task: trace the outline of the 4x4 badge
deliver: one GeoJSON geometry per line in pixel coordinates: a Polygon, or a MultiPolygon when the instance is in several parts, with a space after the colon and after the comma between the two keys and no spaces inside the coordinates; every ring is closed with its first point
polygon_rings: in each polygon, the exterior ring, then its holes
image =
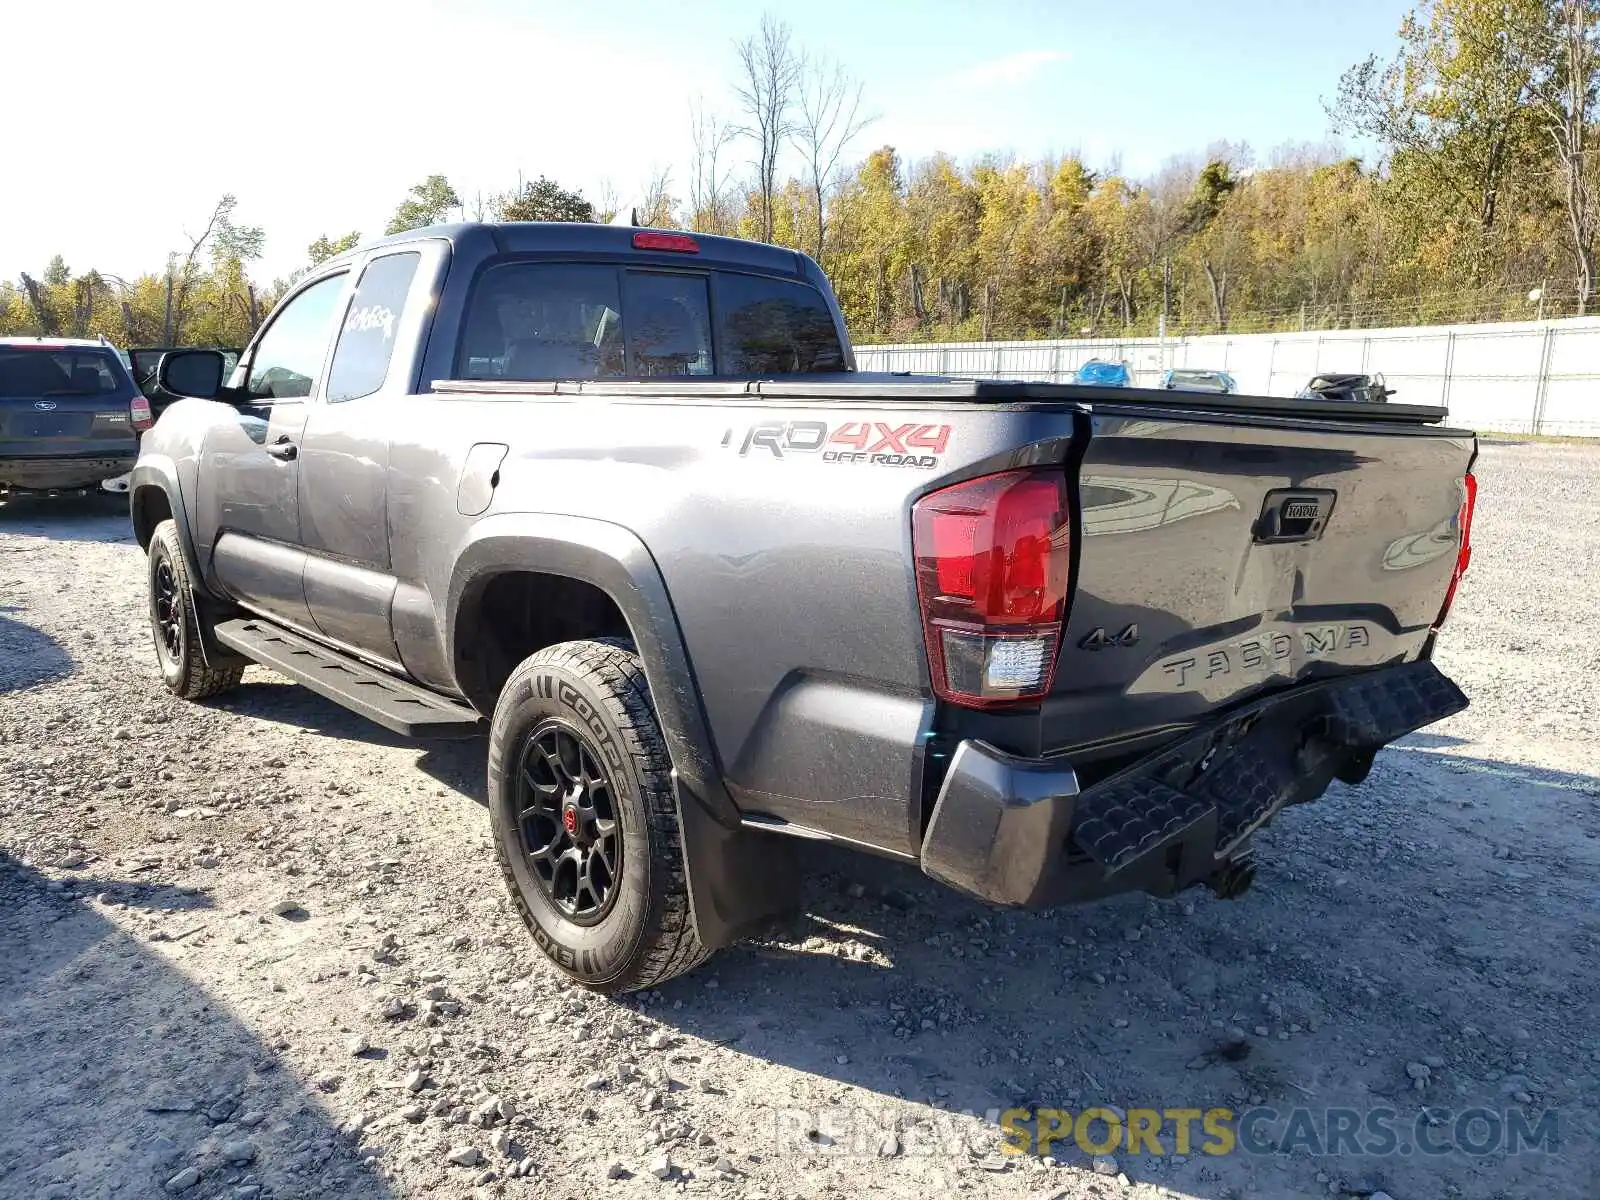
{"type": "Polygon", "coordinates": [[[1108,635],[1104,628],[1095,628],[1079,643],[1081,649],[1098,650],[1115,647],[1129,647],[1135,645],[1139,640],[1138,624],[1129,625],[1118,634],[1108,635]]]}

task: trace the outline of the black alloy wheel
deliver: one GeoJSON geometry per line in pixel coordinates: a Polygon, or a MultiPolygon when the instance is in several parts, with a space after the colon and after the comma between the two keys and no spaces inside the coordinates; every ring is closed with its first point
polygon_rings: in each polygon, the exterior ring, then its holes
{"type": "Polygon", "coordinates": [[[160,644],[169,660],[179,663],[183,656],[183,635],[184,613],[178,584],[170,560],[163,558],[156,563],[152,583],[155,622],[160,644]]]}
{"type": "Polygon", "coordinates": [[[516,781],[516,808],[523,854],[549,900],[566,919],[580,925],[594,925],[603,920],[615,902],[622,870],[623,845],[612,782],[585,734],[563,721],[550,719],[531,731],[525,743],[516,781]]]}

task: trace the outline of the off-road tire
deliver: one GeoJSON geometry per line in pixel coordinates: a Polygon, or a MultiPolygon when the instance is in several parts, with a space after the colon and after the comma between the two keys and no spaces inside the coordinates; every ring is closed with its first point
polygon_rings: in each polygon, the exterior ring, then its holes
{"type": "Polygon", "coordinates": [[[148,548],[148,605],[152,636],[163,681],[172,693],[184,699],[197,700],[224,693],[240,683],[245,668],[242,664],[208,665],[202,646],[202,617],[188,572],[176,523],[169,518],[157,525],[148,548]],[[161,594],[168,584],[161,579],[163,571],[169,572],[172,610],[166,622],[158,613],[161,594]],[[164,625],[175,633],[176,646],[169,646],[164,625]]]}
{"type": "Polygon", "coordinates": [[[558,969],[583,986],[607,994],[650,988],[692,969],[707,957],[692,916],[670,761],[637,654],[623,642],[608,639],[565,642],[539,651],[515,668],[500,695],[491,722],[488,774],[488,802],[496,854],[510,893],[536,942],[558,969]],[[610,908],[592,924],[578,924],[562,913],[528,857],[518,813],[519,781],[528,744],[541,732],[556,728],[577,733],[611,779],[615,817],[621,833],[621,866],[610,908]]]}

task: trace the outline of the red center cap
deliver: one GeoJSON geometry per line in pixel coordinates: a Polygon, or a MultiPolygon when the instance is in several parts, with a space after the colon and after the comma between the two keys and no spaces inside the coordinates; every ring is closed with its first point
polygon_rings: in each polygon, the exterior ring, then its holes
{"type": "Polygon", "coordinates": [[[575,808],[568,807],[563,810],[562,818],[563,826],[568,834],[575,834],[578,827],[578,818],[575,808]]]}

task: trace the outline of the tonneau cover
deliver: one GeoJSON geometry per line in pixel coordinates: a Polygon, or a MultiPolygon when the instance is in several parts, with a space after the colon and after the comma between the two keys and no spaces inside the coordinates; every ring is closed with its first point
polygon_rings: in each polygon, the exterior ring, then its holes
{"type": "Polygon", "coordinates": [[[1325,419],[1357,423],[1436,424],[1446,419],[1447,409],[1435,406],[1307,400],[1293,398],[1177,392],[1169,390],[877,373],[851,373],[772,380],[745,380],[686,378],[639,380],[552,381],[480,380],[436,380],[431,386],[437,393],[634,396],[671,396],[685,399],[743,397],[823,403],[900,402],[925,406],[930,403],[973,402],[1023,406],[1062,405],[1089,411],[1098,405],[1141,407],[1171,411],[1325,419]]]}

